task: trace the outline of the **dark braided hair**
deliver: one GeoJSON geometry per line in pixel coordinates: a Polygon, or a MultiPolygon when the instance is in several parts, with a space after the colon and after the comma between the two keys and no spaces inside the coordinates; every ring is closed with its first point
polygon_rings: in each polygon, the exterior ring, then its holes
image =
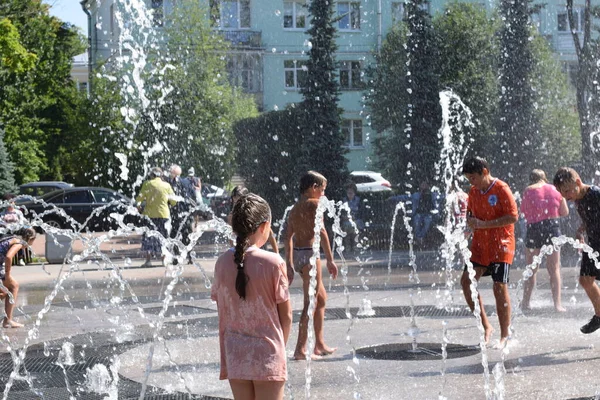
{"type": "Polygon", "coordinates": [[[248,247],[248,237],[254,233],[264,222],[270,221],[271,217],[271,211],[267,202],[259,196],[251,193],[240,197],[234,205],[232,215],[232,229],[237,235],[234,257],[234,260],[237,266],[237,274],[235,286],[237,294],[244,300],[246,296],[246,288],[249,278],[244,270],[244,263],[245,253],[248,247]]]}

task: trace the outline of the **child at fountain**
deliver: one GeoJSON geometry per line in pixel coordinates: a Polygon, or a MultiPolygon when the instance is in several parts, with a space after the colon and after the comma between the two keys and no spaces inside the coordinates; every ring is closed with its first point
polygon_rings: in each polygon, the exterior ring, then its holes
{"type": "Polygon", "coordinates": [[[214,280],[211,291],[211,298],[216,301],[219,317],[219,334],[221,358],[220,379],[228,379],[235,399],[283,399],[284,388],[287,372],[285,348],[291,328],[292,320],[292,311],[289,299],[288,284],[284,261],[279,255],[259,249],[267,242],[271,223],[271,211],[266,201],[255,194],[248,194],[239,198],[234,206],[232,216],[232,226],[237,235],[235,249],[230,249],[219,257],[215,266],[214,280]]]}
{"type": "MultiPolygon", "coordinates": [[[[227,222],[231,227],[232,223],[232,214],[234,206],[237,201],[240,197],[248,194],[249,193],[248,189],[242,186],[238,185],[232,190],[230,198],[231,207],[232,211],[228,214],[227,218],[227,222]]],[[[271,228],[269,235],[268,242],[272,249],[275,253],[279,253],[279,249],[278,244],[272,229],[271,228]]],[[[230,241],[231,245],[235,244],[231,241],[230,241]]]]}
{"type": "Polygon", "coordinates": [[[0,240],[0,279],[2,279],[3,287],[0,288],[0,299],[4,297],[5,303],[5,311],[6,315],[2,322],[2,328],[19,328],[24,325],[13,320],[13,311],[15,306],[19,288],[19,284],[12,276],[12,260],[20,250],[25,249],[33,244],[36,238],[36,231],[32,228],[28,227],[19,230],[15,232],[17,236],[6,237],[0,240]],[[10,291],[11,296],[7,296],[10,291]]]}
{"type": "MultiPolygon", "coordinates": [[[[526,244],[526,265],[532,265],[535,256],[539,256],[542,246],[552,244],[551,238],[561,236],[559,218],[568,215],[569,211],[566,201],[553,185],[547,183],[545,171],[535,168],[530,174],[530,185],[524,190],[521,205],[521,211],[527,223],[526,244]]],[[[546,265],[550,278],[550,283],[555,310],[561,312],[567,311],[561,304],[560,250],[556,250],[546,257],[546,265]]],[[[530,299],[535,286],[538,267],[532,270],[533,275],[525,281],[523,297],[521,308],[525,310],[530,309],[530,299]]]]}
{"type": "MultiPolygon", "coordinates": [[[[288,276],[291,283],[295,271],[299,273],[303,280],[304,303],[299,325],[298,339],[294,355],[295,360],[307,359],[306,346],[308,334],[308,311],[310,299],[309,295],[310,281],[311,277],[309,272],[311,268],[310,259],[313,255],[313,250],[312,246],[315,239],[315,221],[319,200],[324,194],[327,184],[326,178],[317,172],[309,171],[300,179],[300,186],[301,198],[292,208],[288,217],[285,244],[285,248],[288,276]]],[[[314,323],[315,337],[316,341],[314,350],[313,359],[333,353],[336,349],[326,345],[324,340],[323,327],[327,294],[322,280],[321,261],[317,254],[316,265],[316,277],[314,323]]],[[[323,225],[320,231],[321,246],[325,253],[327,261],[327,269],[335,280],[337,276],[338,269],[334,261],[327,232],[323,225]]]]}
{"type": "MultiPolygon", "coordinates": [[[[588,244],[596,252],[600,250],[600,187],[587,185],[582,182],[578,173],[571,168],[562,167],[556,172],[553,181],[555,187],[566,200],[574,202],[582,222],[577,232],[577,238],[581,243],[585,243],[584,232],[587,237],[588,244]]],[[[600,280],[600,271],[588,254],[584,252],[582,257],[579,282],[584,289],[594,308],[595,314],[588,323],[580,328],[582,333],[588,334],[600,329],[600,289],[594,281],[600,280]]]]}
{"type": "MultiPolygon", "coordinates": [[[[471,247],[471,262],[475,271],[475,278],[477,282],[483,276],[491,275],[493,280],[493,291],[496,301],[496,306],[501,332],[501,336],[498,347],[504,346],[509,336],[511,305],[508,291],[509,271],[514,257],[515,247],[514,224],[518,219],[518,212],[516,202],[510,189],[506,183],[492,176],[487,161],[479,157],[467,159],[463,164],[463,173],[471,184],[471,188],[468,196],[467,217],[467,225],[473,232],[471,247]]],[[[461,283],[466,301],[473,312],[475,306],[471,294],[471,281],[466,264],[461,283]]],[[[489,343],[493,329],[487,317],[482,300],[481,295],[478,295],[481,319],[485,332],[485,344],[489,343]]]]}

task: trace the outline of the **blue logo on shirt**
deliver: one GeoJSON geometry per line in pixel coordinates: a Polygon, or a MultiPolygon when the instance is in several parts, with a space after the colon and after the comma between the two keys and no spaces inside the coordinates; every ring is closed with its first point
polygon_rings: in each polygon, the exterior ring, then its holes
{"type": "Polygon", "coordinates": [[[490,195],[488,199],[488,203],[492,206],[495,206],[497,204],[498,200],[497,196],[493,194],[491,195],[490,195]]]}

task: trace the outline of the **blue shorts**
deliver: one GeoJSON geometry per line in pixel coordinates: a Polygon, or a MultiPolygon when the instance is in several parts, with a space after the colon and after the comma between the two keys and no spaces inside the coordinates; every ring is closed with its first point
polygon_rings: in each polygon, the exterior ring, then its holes
{"type": "Polygon", "coordinates": [[[531,249],[540,249],[542,246],[552,244],[551,240],[552,238],[561,236],[561,233],[558,219],[553,218],[530,224],[527,225],[526,241],[525,242],[526,248],[531,249]]]}
{"type": "MultiPolygon", "coordinates": [[[[474,268],[486,268],[486,271],[481,276],[491,276],[494,282],[505,283],[509,283],[509,276],[510,268],[511,264],[502,262],[498,262],[492,263],[487,266],[472,262],[474,268]]],[[[463,271],[468,271],[468,267],[466,264],[463,271]]]]}
{"type": "MultiPolygon", "coordinates": [[[[596,268],[594,261],[589,257],[587,253],[583,252],[582,254],[582,258],[580,270],[580,276],[594,276],[596,280],[600,280],[600,269],[596,268]]],[[[594,246],[594,251],[596,248],[594,246]]],[[[599,259],[600,262],[600,256],[599,259]]]]}

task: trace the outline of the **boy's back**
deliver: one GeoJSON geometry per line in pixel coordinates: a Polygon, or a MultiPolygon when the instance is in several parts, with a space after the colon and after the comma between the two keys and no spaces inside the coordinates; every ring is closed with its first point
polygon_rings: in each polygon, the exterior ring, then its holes
{"type": "Polygon", "coordinates": [[[584,224],[590,246],[596,250],[600,250],[600,187],[596,186],[590,186],[589,189],[581,199],[576,201],[577,210],[584,224]]]}
{"type": "Polygon", "coordinates": [[[319,201],[318,199],[308,198],[302,197],[293,207],[288,218],[288,235],[294,234],[294,247],[311,247],[315,237],[315,230],[314,232],[316,212],[318,207],[319,201]]]}

